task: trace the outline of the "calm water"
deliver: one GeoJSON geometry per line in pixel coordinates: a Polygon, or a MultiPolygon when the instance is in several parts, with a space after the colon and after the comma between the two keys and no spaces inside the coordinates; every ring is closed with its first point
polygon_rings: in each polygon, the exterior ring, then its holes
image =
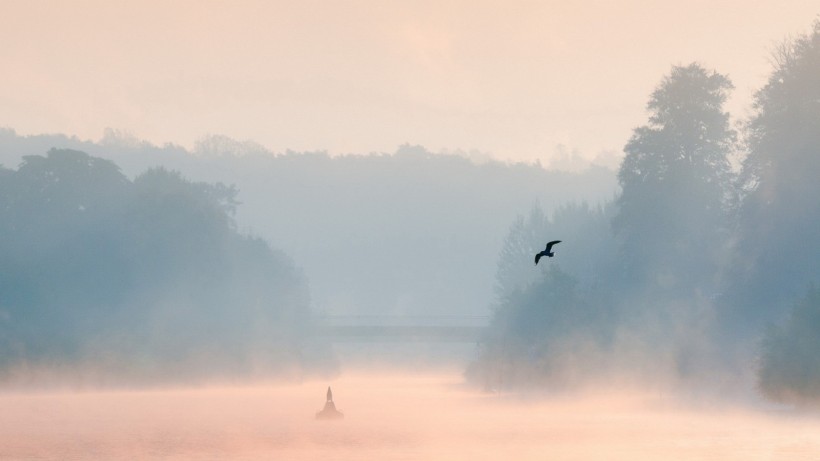
{"type": "Polygon", "coordinates": [[[109,460],[113,459],[164,460],[648,460],[820,460],[820,417],[783,411],[682,405],[667,398],[612,392],[593,395],[541,399],[535,403],[518,398],[480,393],[461,386],[459,374],[412,375],[359,373],[346,375],[329,382],[309,382],[294,386],[271,383],[143,391],[0,393],[0,460],[109,460]],[[327,384],[332,384],[337,408],[346,414],[341,422],[315,421],[312,416],[323,407],[327,384]]]}

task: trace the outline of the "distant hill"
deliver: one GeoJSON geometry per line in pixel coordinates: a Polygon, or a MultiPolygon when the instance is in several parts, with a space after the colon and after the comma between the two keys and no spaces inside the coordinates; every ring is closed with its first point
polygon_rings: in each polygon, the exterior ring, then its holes
{"type": "MultiPolygon", "coordinates": [[[[233,184],[239,189],[236,221],[240,230],[250,231],[291,255],[308,277],[316,311],[337,314],[373,313],[386,314],[484,314],[493,297],[494,276],[502,242],[516,216],[526,214],[536,202],[548,212],[565,203],[586,201],[593,205],[613,199],[618,185],[613,171],[597,166],[578,173],[549,171],[537,164],[490,162],[477,163],[457,155],[431,153],[419,146],[401,146],[396,152],[332,157],[324,153],[273,153],[256,144],[215,136],[202,140],[193,151],[171,145],[160,147],[111,131],[98,143],[60,135],[20,136],[10,130],[0,131],[0,163],[13,168],[24,154],[42,154],[52,147],[77,149],[115,161],[130,178],[154,165],[180,171],[189,180],[233,184]]],[[[571,236],[543,236],[545,240],[571,236]]]]}

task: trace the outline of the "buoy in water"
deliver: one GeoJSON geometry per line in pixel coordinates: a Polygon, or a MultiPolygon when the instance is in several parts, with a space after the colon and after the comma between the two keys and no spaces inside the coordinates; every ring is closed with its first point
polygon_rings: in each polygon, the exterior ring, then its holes
{"type": "Polygon", "coordinates": [[[316,419],[325,420],[331,420],[344,419],[344,414],[337,410],[333,401],[332,391],[329,385],[326,396],[326,402],[324,407],[322,411],[316,413],[316,419]]]}

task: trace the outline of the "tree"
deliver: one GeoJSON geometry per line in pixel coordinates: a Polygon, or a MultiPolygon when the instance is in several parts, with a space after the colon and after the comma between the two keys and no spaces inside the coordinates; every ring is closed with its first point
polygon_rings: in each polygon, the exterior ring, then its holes
{"type": "Polygon", "coordinates": [[[0,376],[13,365],[83,364],[113,378],[156,378],[169,380],[217,372],[275,371],[283,366],[301,368],[304,339],[310,328],[310,299],[305,278],[286,254],[272,250],[265,241],[237,233],[232,217],[237,191],[231,186],[186,181],[179,173],[153,168],[130,182],[114,163],[71,150],[52,150],[45,156],[27,156],[17,171],[0,169],[0,376]]]}
{"type": "Polygon", "coordinates": [[[736,254],[737,303],[743,310],[743,316],[767,321],[777,318],[794,298],[811,282],[820,280],[820,268],[816,249],[820,247],[820,119],[820,21],[816,21],[812,32],[782,44],[773,55],[774,69],[765,86],[756,93],[753,116],[746,126],[748,153],[742,166],[740,187],[744,194],[739,213],[739,242],[736,254]]]}
{"type": "Polygon", "coordinates": [[[529,215],[526,219],[522,215],[517,216],[504,241],[498,262],[496,274],[496,293],[499,299],[504,300],[517,290],[520,290],[536,280],[539,271],[532,267],[532,263],[535,253],[541,250],[552,232],[550,221],[537,202],[532,208],[529,215]]]}
{"type": "Polygon", "coordinates": [[[528,216],[518,216],[511,226],[504,241],[497,265],[496,278],[496,294],[500,300],[536,281],[550,265],[558,265],[565,271],[578,279],[583,288],[601,284],[603,279],[607,278],[614,258],[614,243],[608,223],[611,219],[612,203],[597,207],[591,207],[585,202],[579,204],[571,202],[558,207],[550,219],[538,203],[533,206],[528,216]],[[563,240],[555,249],[558,256],[553,260],[543,259],[537,267],[533,267],[534,254],[544,249],[546,242],[556,239],[563,240]]]}
{"type": "Polygon", "coordinates": [[[725,242],[726,218],[726,205],[730,182],[729,156],[737,136],[730,127],[729,114],[722,110],[728,94],[733,87],[727,77],[693,63],[687,66],[675,66],[651,95],[648,107],[650,114],[648,124],[636,129],[625,147],[626,155],[618,174],[622,192],[616,203],[618,210],[613,222],[616,234],[620,241],[625,281],[628,289],[658,291],[674,296],[688,297],[697,291],[713,290],[713,278],[717,270],[719,250],[725,242]]]}
{"type": "Polygon", "coordinates": [[[610,338],[608,328],[613,325],[612,320],[600,306],[591,302],[588,294],[579,289],[578,280],[551,264],[537,280],[523,288],[515,290],[503,299],[495,311],[486,336],[482,342],[477,360],[467,369],[469,378],[483,384],[487,388],[496,389],[543,384],[554,386],[574,385],[598,372],[603,350],[610,338]]]}
{"type": "Polygon", "coordinates": [[[568,385],[597,372],[595,359],[603,357],[603,351],[612,338],[615,326],[612,309],[601,280],[608,275],[613,255],[613,245],[609,225],[609,206],[594,208],[587,205],[570,203],[557,208],[550,219],[537,203],[526,218],[519,215],[510,228],[499,257],[496,278],[497,304],[477,361],[468,369],[470,377],[492,388],[537,384],[568,385]],[[556,258],[542,258],[537,267],[533,266],[534,254],[544,249],[544,244],[552,238],[564,240],[555,248],[556,258]]]}
{"type": "Polygon", "coordinates": [[[761,346],[761,353],[758,371],[758,384],[764,395],[776,401],[796,403],[820,403],[820,356],[817,352],[820,348],[820,289],[812,287],[794,307],[786,323],[779,327],[772,327],[767,334],[761,346]]]}

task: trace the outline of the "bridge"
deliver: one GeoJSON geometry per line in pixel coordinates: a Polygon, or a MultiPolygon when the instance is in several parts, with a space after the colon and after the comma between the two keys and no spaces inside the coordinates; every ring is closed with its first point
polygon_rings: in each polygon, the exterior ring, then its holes
{"type": "Polygon", "coordinates": [[[366,315],[326,315],[319,318],[319,334],[333,342],[423,342],[474,343],[478,341],[487,328],[489,316],[458,316],[366,315]]]}

